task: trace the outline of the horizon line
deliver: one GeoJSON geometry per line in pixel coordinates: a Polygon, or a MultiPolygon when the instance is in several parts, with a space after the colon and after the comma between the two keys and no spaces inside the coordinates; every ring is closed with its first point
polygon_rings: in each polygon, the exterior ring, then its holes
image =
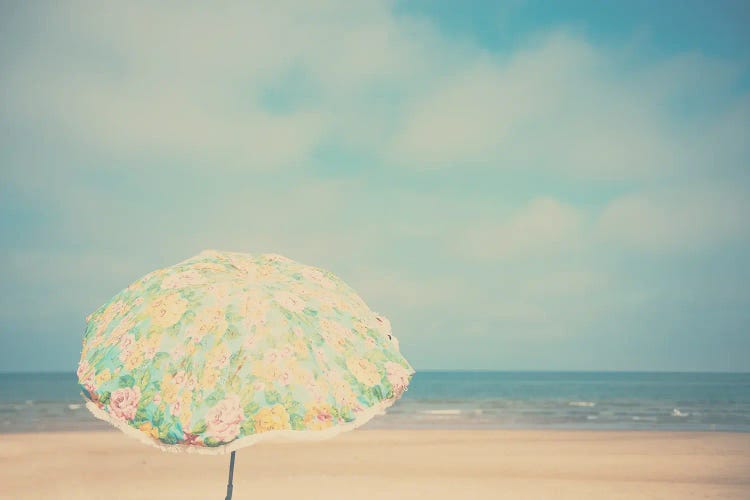
{"type": "MultiPolygon", "coordinates": [[[[725,370],[721,371],[713,370],[640,370],[594,369],[457,369],[435,368],[429,368],[427,369],[417,369],[414,373],[626,373],[671,374],[750,374],[750,371],[737,371],[725,370]]],[[[7,375],[66,374],[75,374],[75,371],[59,370],[19,371],[4,371],[0,370],[0,376],[7,375]]]]}

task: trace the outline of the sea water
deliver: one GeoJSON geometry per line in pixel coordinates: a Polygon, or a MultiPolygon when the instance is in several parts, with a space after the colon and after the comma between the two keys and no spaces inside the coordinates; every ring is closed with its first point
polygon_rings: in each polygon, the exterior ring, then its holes
{"type": "Polygon", "coordinates": [[[430,371],[418,373],[405,397],[382,419],[373,421],[371,426],[469,428],[545,428],[578,429],[703,430],[750,432],[750,373],[552,372],[466,372],[430,371]]]}
{"type": "MultiPolygon", "coordinates": [[[[656,373],[634,372],[520,372],[420,371],[415,376],[408,391],[385,415],[373,419],[365,428],[525,428],[675,430],[705,430],[750,432],[750,373],[656,373]]],[[[43,374],[0,374],[0,432],[106,429],[108,425],[94,419],[84,407],[74,374],[67,373],[43,374]]]]}

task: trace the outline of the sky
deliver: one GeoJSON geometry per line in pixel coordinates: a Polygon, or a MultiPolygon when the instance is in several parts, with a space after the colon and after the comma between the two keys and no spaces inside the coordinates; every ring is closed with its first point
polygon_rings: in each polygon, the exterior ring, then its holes
{"type": "Polygon", "coordinates": [[[168,2],[1,2],[0,15],[0,371],[74,371],[78,361],[86,316],[138,277],[209,248],[254,253],[273,252],[332,271],[357,290],[371,308],[389,317],[404,353],[416,369],[750,371],[750,30],[750,7],[743,1],[479,1],[325,2],[172,3],[168,2]]]}

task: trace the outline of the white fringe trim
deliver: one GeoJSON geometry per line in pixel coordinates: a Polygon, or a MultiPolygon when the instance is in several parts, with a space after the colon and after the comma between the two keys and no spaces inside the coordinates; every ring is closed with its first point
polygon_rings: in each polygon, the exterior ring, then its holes
{"type": "Polygon", "coordinates": [[[129,425],[127,421],[115,418],[89,400],[86,404],[86,408],[97,418],[109,423],[123,432],[128,436],[134,438],[143,443],[158,448],[163,451],[193,453],[212,455],[222,455],[260,442],[269,441],[277,442],[290,441],[318,441],[332,438],[341,433],[353,430],[365,424],[376,416],[384,414],[386,409],[395,403],[398,398],[393,398],[382,401],[377,405],[360,412],[355,420],[320,430],[274,430],[241,438],[224,445],[214,447],[178,444],[168,445],[129,425]]]}

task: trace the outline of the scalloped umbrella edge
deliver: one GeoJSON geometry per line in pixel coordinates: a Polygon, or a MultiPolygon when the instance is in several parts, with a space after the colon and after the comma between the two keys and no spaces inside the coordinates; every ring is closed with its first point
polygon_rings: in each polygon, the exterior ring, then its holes
{"type": "Polygon", "coordinates": [[[210,455],[221,455],[236,451],[241,448],[263,442],[296,441],[320,441],[332,438],[342,433],[353,430],[364,425],[377,416],[385,414],[385,410],[394,404],[399,398],[390,398],[382,401],[377,405],[360,412],[357,418],[353,421],[320,430],[274,430],[237,439],[230,443],[214,447],[200,447],[177,444],[171,445],[165,444],[128,425],[125,421],[116,419],[87,398],[86,407],[95,417],[108,423],[121,431],[126,435],[143,443],[167,452],[178,453],[188,453],[210,455]]]}

